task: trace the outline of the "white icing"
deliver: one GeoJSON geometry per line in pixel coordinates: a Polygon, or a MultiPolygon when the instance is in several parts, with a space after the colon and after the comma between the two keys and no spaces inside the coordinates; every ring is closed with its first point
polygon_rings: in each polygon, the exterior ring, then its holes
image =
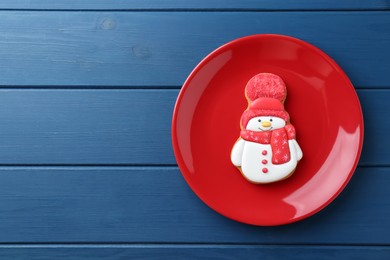
{"type": "Polygon", "coordinates": [[[295,149],[297,158],[298,161],[302,159],[303,155],[303,153],[299,145],[295,139],[290,140],[294,143],[294,145],[295,149]]]}
{"type": "MultiPolygon", "coordinates": [[[[273,182],[278,181],[287,177],[293,172],[296,167],[297,163],[302,156],[302,152],[299,146],[295,140],[288,140],[291,160],[286,163],[282,164],[272,164],[272,150],[270,144],[263,144],[252,142],[246,141],[241,139],[244,143],[243,147],[241,163],[241,171],[245,178],[252,182],[257,183],[269,183],[273,182]],[[267,168],[268,172],[266,173],[262,172],[263,168],[267,168]],[[264,150],[267,152],[266,155],[261,154],[264,150]],[[267,160],[266,164],[261,163],[263,160],[267,160]]],[[[232,153],[232,160],[233,162],[233,151],[232,153]]],[[[234,158],[237,162],[237,158],[234,158]]]]}
{"type": "Polygon", "coordinates": [[[232,163],[236,166],[241,166],[242,160],[243,151],[245,142],[243,139],[239,139],[234,145],[231,154],[231,159],[232,163]]]}
{"type": "Polygon", "coordinates": [[[247,130],[256,131],[256,132],[273,130],[277,129],[282,128],[286,125],[286,123],[282,118],[271,116],[259,116],[251,119],[249,121],[246,127],[247,130]]]}

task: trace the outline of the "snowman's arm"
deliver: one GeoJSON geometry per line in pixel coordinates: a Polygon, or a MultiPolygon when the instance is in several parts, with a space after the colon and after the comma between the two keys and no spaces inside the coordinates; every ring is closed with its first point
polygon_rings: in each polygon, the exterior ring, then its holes
{"type": "Polygon", "coordinates": [[[244,140],[240,138],[234,145],[231,154],[231,159],[232,163],[236,166],[241,166],[242,160],[243,151],[245,142],[244,140]]]}
{"type": "Polygon", "coordinates": [[[292,141],[294,145],[296,152],[297,160],[301,160],[303,156],[303,153],[299,145],[295,139],[292,139],[292,141]]]}

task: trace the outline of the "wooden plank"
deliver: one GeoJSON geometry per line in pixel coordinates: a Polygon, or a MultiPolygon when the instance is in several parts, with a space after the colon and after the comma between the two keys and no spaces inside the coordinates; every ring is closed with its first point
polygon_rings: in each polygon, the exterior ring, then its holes
{"type": "Polygon", "coordinates": [[[0,243],[66,243],[70,242],[87,243],[113,243],[117,242],[136,243],[245,243],[288,244],[341,244],[390,245],[390,206],[389,201],[390,191],[387,187],[390,180],[389,168],[359,168],[346,188],[339,197],[321,212],[301,222],[279,227],[256,227],[232,221],[218,214],[202,203],[188,187],[177,168],[172,167],[13,167],[1,167],[0,172],[0,243]]]}
{"type": "Polygon", "coordinates": [[[0,17],[0,60],[0,86],[112,86],[116,87],[121,86],[180,86],[197,63],[206,55],[219,46],[236,38],[254,34],[270,33],[290,35],[302,39],[319,47],[337,61],[350,77],[353,83],[359,87],[388,87],[390,80],[389,67],[386,61],[390,59],[388,48],[390,44],[390,16],[388,12],[159,12],[84,12],[61,11],[57,12],[34,11],[3,11],[0,17]]]}
{"type": "Polygon", "coordinates": [[[229,0],[203,0],[191,1],[169,0],[162,1],[156,0],[151,0],[147,1],[139,0],[128,1],[122,0],[96,0],[92,2],[77,0],[67,0],[66,2],[51,0],[41,0],[37,1],[21,0],[3,0],[0,4],[0,9],[45,10],[43,9],[54,10],[145,10],[143,9],[152,10],[186,10],[190,9],[213,10],[269,10],[361,10],[367,9],[372,10],[388,10],[390,3],[386,0],[359,1],[353,0],[341,0],[337,1],[321,0],[316,1],[304,0],[243,0],[239,1],[229,0]]]}
{"type": "Polygon", "coordinates": [[[74,260],[95,259],[108,259],[112,260],[119,259],[170,259],[174,258],[187,259],[241,259],[245,258],[250,259],[290,259],[309,260],[313,259],[326,260],[340,259],[356,259],[357,255],[360,259],[387,259],[390,254],[390,248],[385,246],[270,246],[248,245],[144,245],[101,245],[96,246],[92,245],[70,246],[43,245],[39,246],[10,246],[0,247],[0,257],[7,259],[23,259],[23,258],[44,260],[61,259],[74,260]]]}
{"type": "MultiPolygon", "coordinates": [[[[60,90],[2,89],[0,93],[0,120],[1,124],[0,145],[0,165],[65,165],[130,165],[139,164],[170,165],[176,163],[171,146],[171,121],[174,104],[179,90],[60,90]]],[[[388,156],[390,152],[390,141],[387,137],[390,130],[390,124],[385,119],[389,109],[390,90],[358,90],[363,109],[365,120],[365,140],[360,165],[389,165],[388,156]],[[377,122],[381,122],[380,128],[377,122]]]]}
{"type": "Polygon", "coordinates": [[[358,90],[357,92],[363,110],[364,124],[365,128],[363,149],[359,163],[359,165],[384,165],[389,166],[390,164],[389,158],[390,150],[386,148],[390,146],[390,139],[387,134],[390,130],[390,125],[387,121],[389,108],[390,92],[389,90],[378,90],[374,91],[370,90],[358,90]],[[381,122],[379,127],[377,122],[381,122]]]}
{"type": "Polygon", "coordinates": [[[2,125],[0,139],[0,164],[137,164],[176,164],[171,146],[170,122],[178,90],[96,90],[0,90],[0,121],[2,125]]]}

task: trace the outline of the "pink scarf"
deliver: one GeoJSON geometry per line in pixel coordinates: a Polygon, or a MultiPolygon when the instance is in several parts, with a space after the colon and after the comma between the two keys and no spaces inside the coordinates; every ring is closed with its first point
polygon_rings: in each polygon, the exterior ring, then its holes
{"type": "Polygon", "coordinates": [[[272,164],[283,164],[290,161],[290,151],[289,147],[288,140],[295,139],[295,128],[291,124],[285,125],[285,127],[271,131],[257,132],[249,130],[241,130],[241,138],[247,141],[259,143],[264,144],[271,144],[272,154],[272,164]]]}

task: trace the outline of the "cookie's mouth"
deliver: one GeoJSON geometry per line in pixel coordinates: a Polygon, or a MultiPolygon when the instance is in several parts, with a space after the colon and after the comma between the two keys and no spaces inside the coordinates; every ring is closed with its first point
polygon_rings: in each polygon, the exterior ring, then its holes
{"type": "Polygon", "coordinates": [[[270,128],[264,129],[260,127],[258,129],[261,131],[267,131],[272,130],[273,127],[271,126],[270,128]]]}

